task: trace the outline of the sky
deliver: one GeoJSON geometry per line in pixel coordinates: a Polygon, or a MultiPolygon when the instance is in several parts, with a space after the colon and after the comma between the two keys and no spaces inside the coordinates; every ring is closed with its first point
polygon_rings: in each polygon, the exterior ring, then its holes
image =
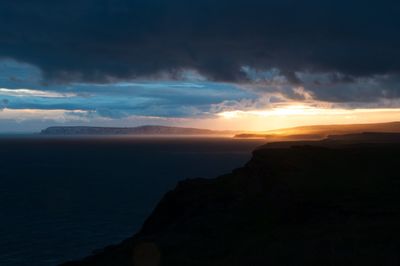
{"type": "Polygon", "coordinates": [[[0,132],[35,132],[49,126],[75,125],[128,127],[149,124],[252,131],[311,124],[371,123],[400,120],[400,19],[400,2],[385,0],[378,1],[340,0],[333,1],[255,0],[60,0],[24,0],[12,1],[0,0],[0,132]]]}

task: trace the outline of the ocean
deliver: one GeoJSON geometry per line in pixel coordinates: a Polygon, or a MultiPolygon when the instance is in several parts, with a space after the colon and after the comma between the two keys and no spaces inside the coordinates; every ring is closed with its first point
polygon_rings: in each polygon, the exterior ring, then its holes
{"type": "Polygon", "coordinates": [[[266,141],[262,140],[243,140],[227,138],[178,138],[170,137],[156,138],[134,137],[86,137],[82,138],[70,137],[48,137],[21,135],[19,136],[0,136],[0,265],[5,266],[48,266],[82,258],[108,245],[117,243],[131,236],[140,229],[141,225],[167,191],[173,189],[179,180],[201,177],[211,178],[231,171],[241,166],[250,159],[252,150],[266,141]]]}

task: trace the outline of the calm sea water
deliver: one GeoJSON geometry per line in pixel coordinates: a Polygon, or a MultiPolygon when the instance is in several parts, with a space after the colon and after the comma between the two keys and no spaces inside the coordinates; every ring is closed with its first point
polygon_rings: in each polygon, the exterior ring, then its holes
{"type": "Polygon", "coordinates": [[[0,139],[0,265],[37,266],[57,265],[62,262],[83,257],[95,250],[120,241],[134,234],[164,194],[175,186],[179,180],[196,177],[214,177],[227,172],[242,165],[250,158],[252,150],[265,142],[261,140],[238,140],[226,138],[128,138],[124,137],[90,138],[48,138],[29,136],[8,137],[3,135],[0,139]]]}

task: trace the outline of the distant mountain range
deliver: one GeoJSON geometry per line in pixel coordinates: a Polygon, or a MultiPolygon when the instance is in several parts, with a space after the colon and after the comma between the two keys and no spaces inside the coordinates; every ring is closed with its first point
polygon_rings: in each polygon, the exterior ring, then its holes
{"type": "Polygon", "coordinates": [[[147,126],[131,127],[122,128],[114,127],[94,127],[78,126],[56,127],[50,127],[45,129],[40,132],[40,134],[45,135],[193,135],[233,135],[239,133],[234,131],[217,131],[205,129],[190,128],[176,127],[160,126],[156,125],[145,125],[147,126]]]}

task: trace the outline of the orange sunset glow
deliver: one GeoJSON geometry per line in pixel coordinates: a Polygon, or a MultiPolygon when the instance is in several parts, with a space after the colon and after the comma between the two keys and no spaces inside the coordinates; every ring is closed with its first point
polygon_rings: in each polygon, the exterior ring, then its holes
{"type": "Polygon", "coordinates": [[[218,117],[214,120],[194,121],[193,125],[203,126],[208,128],[253,131],[263,131],[275,129],[309,125],[353,124],[378,123],[396,121],[400,120],[400,108],[388,108],[356,109],[325,108],[302,105],[289,105],[287,106],[274,108],[265,110],[229,111],[218,113],[218,117]]]}

